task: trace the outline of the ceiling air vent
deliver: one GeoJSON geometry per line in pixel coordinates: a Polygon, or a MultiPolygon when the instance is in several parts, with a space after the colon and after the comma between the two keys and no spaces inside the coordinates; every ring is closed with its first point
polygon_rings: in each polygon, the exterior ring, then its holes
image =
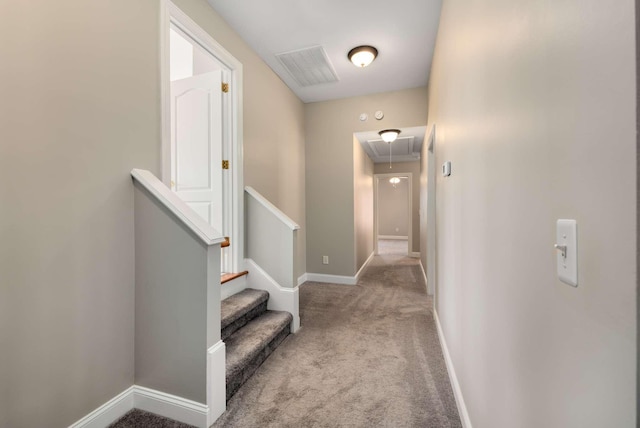
{"type": "Polygon", "coordinates": [[[330,62],[324,49],[320,46],[308,48],[276,54],[276,56],[285,68],[291,75],[299,85],[304,87],[327,83],[336,82],[338,78],[334,69],[330,62]]]}

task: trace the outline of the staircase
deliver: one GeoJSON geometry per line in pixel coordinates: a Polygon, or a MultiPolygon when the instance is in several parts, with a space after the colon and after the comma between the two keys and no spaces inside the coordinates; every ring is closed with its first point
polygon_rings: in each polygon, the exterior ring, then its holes
{"type": "Polygon", "coordinates": [[[229,400],[286,337],[290,332],[290,327],[293,317],[289,312],[267,310],[269,295],[267,291],[248,288],[221,301],[221,337],[226,347],[226,400],[229,400]]]}

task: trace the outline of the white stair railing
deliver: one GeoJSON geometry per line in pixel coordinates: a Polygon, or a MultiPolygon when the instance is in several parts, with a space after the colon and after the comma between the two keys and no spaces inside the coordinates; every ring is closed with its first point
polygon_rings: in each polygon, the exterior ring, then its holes
{"type": "Polygon", "coordinates": [[[299,292],[297,284],[297,234],[300,226],[293,221],[254,189],[250,187],[245,187],[245,231],[246,241],[245,252],[246,256],[245,266],[249,273],[247,280],[250,287],[266,290],[270,295],[267,307],[271,310],[281,310],[290,312],[293,316],[291,331],[295,332],[300,328],[299,305],[299,292]]]}
{"type": "Polygon", "coordinates": [[[245,190],[246,232],[246,255],[256,263],[277,282],[284,288],[293,288],[297,286],[296,268],[297,264],[297,232],[301,227],[293,221],[254,189],[246,186],[245,190]]]}

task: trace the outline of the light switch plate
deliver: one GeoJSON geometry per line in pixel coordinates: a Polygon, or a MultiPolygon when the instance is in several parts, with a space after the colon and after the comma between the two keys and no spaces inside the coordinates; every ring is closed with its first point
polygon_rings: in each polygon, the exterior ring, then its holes
{"type": "Polygon", "coordinates": [[[557,273],[560,280],[572,286],[577,287],[578,283],[577,272],[577,262],[578,258],[577,249],[577,225],[576,220],[566,219],[557,219],[556,245],[561,248],[566,247],[565,256],[561,249],[557,249],[556,253],[557,263],[557,273]]]}

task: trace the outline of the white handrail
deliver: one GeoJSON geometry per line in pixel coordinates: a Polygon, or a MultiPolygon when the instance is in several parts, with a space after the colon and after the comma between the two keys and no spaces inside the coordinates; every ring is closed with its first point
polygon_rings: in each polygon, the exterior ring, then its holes
{"type": "Polygon", "coordinates": [[[208,246],[221,243],[225,241],[224,237],[201,217],[171,190],[149,171],[140,169],[132,169],[131,176],[137,181],[171,212],[176,216],[194,233],[208,246]]]}
{"type": "Polygon", "coordinates": [[[263,206],[268,209],[271,213],[292,230],[299,230],[300,226],[296,223],[269,201],[254,189],[250,186],[246,186],[245,191],[255,199],[263,206]]]}

